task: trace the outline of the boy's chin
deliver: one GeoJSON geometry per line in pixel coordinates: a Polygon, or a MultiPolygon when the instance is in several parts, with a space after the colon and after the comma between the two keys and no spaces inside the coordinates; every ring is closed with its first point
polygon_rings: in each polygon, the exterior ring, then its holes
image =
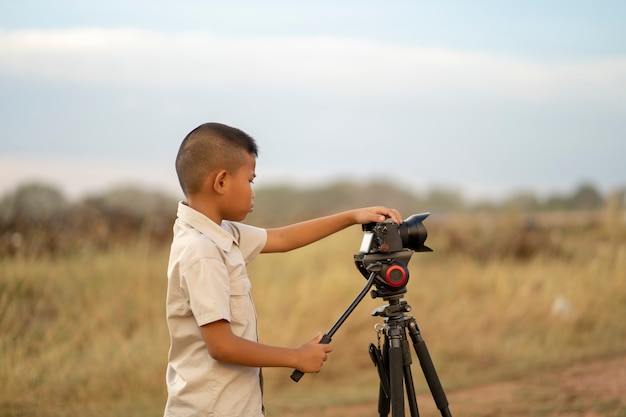
{"type": "Polygon", "coordinates": [[[241,222],[244,221],[247,217],[248,213],[238,216],[232,216],[234,217],[226,220],[237,222],[241,222]]]}

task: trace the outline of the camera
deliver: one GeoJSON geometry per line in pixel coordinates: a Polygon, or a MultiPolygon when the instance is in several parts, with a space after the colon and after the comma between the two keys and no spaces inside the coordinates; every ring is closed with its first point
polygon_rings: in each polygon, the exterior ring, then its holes
{"type": "Polygon", "coordinates": [[[432,252],[430,248],[424,245],[427,235],[427,231],[423,223],[430,213],[413,214],[400,224],[390,221],[371,223],[362,226],[364,234],[359,253],[354,255],[355,266],[367,280],[372,272],[376,275],[374,283],[377,289],[372,293],[372,297],[387,297],[396,296],[405,292],[409,276],[407,265],[414,252],[432,252]]]}
{"type": "Polygon", "coordinates": [[[429,252],[433,250],[424,245],[427,235],[427,231],[422,222],[431,213],[422,213],[413,215],[404,220],[402,224],[397,224],[389,220],[384,222],[372,223],[366,224],[362,226],[364,234],[360,250],[361,253],[386,253],[402,251],[404,249],[409,249],[415,252],[429,252]]]}

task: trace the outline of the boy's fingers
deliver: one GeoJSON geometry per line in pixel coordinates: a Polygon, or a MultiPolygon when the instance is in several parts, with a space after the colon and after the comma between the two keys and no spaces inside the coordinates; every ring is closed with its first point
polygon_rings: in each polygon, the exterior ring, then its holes
{"type": "Polygon", "coordinates": [[[382,222],[387,218],[391,218],[394,222],[399,224],[402,223],[402,218],[400,214],[397,210],[381,206],[374,209],[375,213],[378,217],[378,221],[382,222]]]}
{"type": "Polygon", "coordinates": [[[394,222],[399,224],[402,223],[402,218],[400,214],[397,210],[393,209],[388,209],[388,213],[387,214],[394,222]]]}

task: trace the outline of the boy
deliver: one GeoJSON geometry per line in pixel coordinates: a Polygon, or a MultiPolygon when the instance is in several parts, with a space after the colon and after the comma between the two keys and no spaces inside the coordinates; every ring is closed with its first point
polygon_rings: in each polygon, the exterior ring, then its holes
{"type": "Polygon", "coordinates": [[[250,285],[245,266],[260,253],[283,252],[304,246],[352,225],[383,221],[388,217],[400,224],[402,220],[398,211],[381,207],[375,207],[353,210],[284,227],[267,230],[239,223],[253,210],[254,193],[252,189],[258,152],[255,141],[243,131],[218,123],[206,123],[191,131],[182,142],[176,160],[176,170],[186,200],[179,203],[169,262],[166,312],[171,344],[169,352],[167,374],[168,398],[164,416],[238,416],[253,417],[264,416],[260,367],[289,367],[305,372],[318,372],[332,349],[330,345],[320,343],[322,333],[297,348],[274,347],[258,343],[256,315],[250,293],[250,285]]]}

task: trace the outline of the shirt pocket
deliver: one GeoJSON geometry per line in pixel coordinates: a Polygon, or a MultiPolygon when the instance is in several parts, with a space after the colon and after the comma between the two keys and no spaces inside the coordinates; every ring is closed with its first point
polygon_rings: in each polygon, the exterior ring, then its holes
{"type": "Polygon", "coordinates": [[[233,332],[239,336],[243,335],[244,328],[249,325],[254,316],[254,309],[250,294],[251,284],[247,276],[245,276],[231,282],[230,295],[231,301],[230,305],[231,321],[231,327],[233,328],[233,332]]]}

